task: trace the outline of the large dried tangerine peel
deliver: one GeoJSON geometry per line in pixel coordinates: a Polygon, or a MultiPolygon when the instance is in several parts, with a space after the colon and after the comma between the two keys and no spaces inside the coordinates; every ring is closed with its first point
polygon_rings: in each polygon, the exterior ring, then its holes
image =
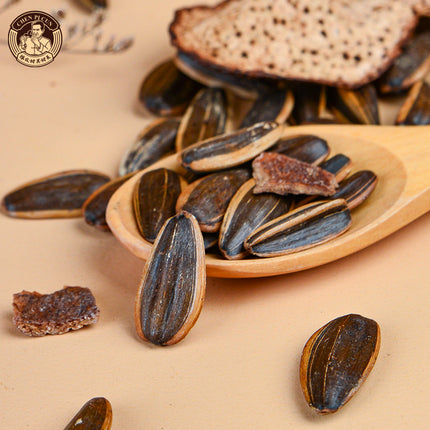
{"type": "Polygon", "coordinates": [[[172,42],[179,50],[202,63],[219,71],[236,72],[251,76],[281,78],[311,81],[352,88],[365,84],[377,78],[392,62],[415,26],[417,19],[411,4],[404,0],[227,0],[214,7],[200,6],[178,10],[170,27],[172,42]]]}

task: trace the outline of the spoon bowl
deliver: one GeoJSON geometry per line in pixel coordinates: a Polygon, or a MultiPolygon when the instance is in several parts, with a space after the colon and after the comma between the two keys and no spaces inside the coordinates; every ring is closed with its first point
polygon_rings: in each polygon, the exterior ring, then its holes
{"type": "MultiPolygon", "coordinates": [[[[238,278],[271,276],[304,270],[330,262],[351,254],[372,244],[392,233],[430,210],[430,126],[416,127],[335,125],[287,127],[284,136],[299,134],[315,134],[327,140],[331,156],[341,152],[352,159],[353,171],[368,169],[375,172],[378,177],[378,183],[374,191],[364,203],[352,211],[352,226],[346,233],[328,242],[300,252],[278,257],[263,258],[251,257],[241,260],[227,260],[218,255],[210,253],[206,255],[207,276],[216,277],[238,278]]],[[[144,172],[162,167],[182,171],[176,155],[172,155],[136,174],[117,190],[110,200],[107,210],[107,221],[113,233],[120,242],[136,256],[144,260],[148,258],[152,245],[141,237],[134,218],[132,203],[132,190],[144,172]]]]}

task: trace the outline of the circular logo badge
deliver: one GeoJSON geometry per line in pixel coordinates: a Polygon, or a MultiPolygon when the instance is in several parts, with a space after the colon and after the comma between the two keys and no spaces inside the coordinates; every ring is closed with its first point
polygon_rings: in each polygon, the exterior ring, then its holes
{"type": "Polygon", "coordinates": [[[8,38],[8,43],[10,50],[18,62],[26,66],[33,67],[41,67],[51,63],[59,52],[62,45],[62,34],[59,22],[49,14],[41,11],[30,11],[24,13],[19,16],[11,23],[8,38]]]}

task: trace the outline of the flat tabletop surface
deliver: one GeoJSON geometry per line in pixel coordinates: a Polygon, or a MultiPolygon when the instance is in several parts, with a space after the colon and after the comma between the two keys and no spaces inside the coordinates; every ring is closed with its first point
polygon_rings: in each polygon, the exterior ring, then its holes
{"type": "MultiPolygon", "coordinates": [[[[427,429],[429,420],[430,374],[428,359],[430,352],[430,274],[428,261],[430,237],[430,214],[423,216],[387,238],[355,254],[326,265],[293,274],[257,279],[208,279],[206,297],[200,318],[187,337],[178,345],[160,348],[141,342],[134,328],[134,301],[144,262],[133,256],[110,234],[94,230],[81,219],[21,220],[0,214],[1,262],[0,315],[0,429],[62,430],[84,403],[92,397],[104,396],[113,404],[113,430],[158,429],[343,429],[427,429]],[[343,409],[330,416],[317,416],[306,404],[299,383],[299,363],[302,350],[309,337],[329,320],[354,312],[378,321],[381,329],[381,349],[374,368],[358,393],[343,409]],[[67,285],[91,288],[101,312],[98,324],[65,335],[30,338],[20,333],[12,323],[12,295],[23,290],[51,293],[67,285]]],[[[0,160],[0,195],[35,178],[70,169],[93,169],[116,177],[120,160],[141,130],[155,118],[139,109],[136,93],[146,72],[173,54],[167,30],[175,9],[197,3],[189,0],[166,0],[162,2],[111,0],[102,38],[135,36],[134,47],[118,55],[90,55],[61,52],[51,65],[36,69],[18,64],[5,44],[0,44],[1,155],[0,160]]],[[[22,0],[0,14],[0,38],[5,41],[11,20],[26,11],[37,9],[49,12],[54,7],[64,6],[64,2],[22,0]]],[[[70,1],[66,5],[69,12],[62,29],[75,22],[83,22],[88,16],[70,1]]],[[[394,108],[384,104],[384,121],[389,122],[394,108]]]]}

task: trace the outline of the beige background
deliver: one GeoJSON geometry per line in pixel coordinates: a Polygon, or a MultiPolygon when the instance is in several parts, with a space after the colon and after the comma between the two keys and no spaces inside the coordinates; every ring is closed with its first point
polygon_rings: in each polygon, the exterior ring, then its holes
{"type": "MultiPolygon", "coordinates": [[[[429,425],[430,370],[428,365],[430,316],[429,267],[430,219],[429,213],[388,238],[356,254],[327,265],[299,273],[263,279],[208,279],[207,294],[201,317],[187,338],[175,347],[159,348],[142,343],[134,332],[133,303],[143,263],[126,251],[112,235],[95,231],[80,219],[31,221],[0,217],[1,263],[0,312],[0,429],[62,430],[78,409],[92,396],[106,396],[113,405],[113,430],[158,429],[364,429],[427,429],[429,425]],[[314,331],[333,318],[348,313],[359,313],[380,322],[382,337],[381,353],[366,383],[349,404],[333,416],[316,416],[305,404],[298,381],[298,365],[303,344],[314,331]],[[98,325],[66,335],[31,339],[18,332],[12,323],[12,294],[24,289],[50,293],[65,285],[78,285],[90,287],[102,312],[98,325]]],[[[73,55],[62,51],[52,65],[37,70],[18,65],[5,45],[0,45],[0,87],[1,123],[0,192],[1,196],[23,182],[65,169],[89,167],[115,176],[120,158],[150,118],[136,109],[137,90],[146,71],[172,53],[166,29],[176,7],[196,3],[189,0],[164,0],[158,3],[146,0],[113,0],[104,33],[136,37],[135,47],[118,56],[73,55]]],[[[0,15],[0,37],[5,40],[10,22],[22,12],[38,8],[46,11],[65,2],[24,0],[0,15]]],[[[85,15],[67,2],[72,20],[84,20],[85,15]]]]}

